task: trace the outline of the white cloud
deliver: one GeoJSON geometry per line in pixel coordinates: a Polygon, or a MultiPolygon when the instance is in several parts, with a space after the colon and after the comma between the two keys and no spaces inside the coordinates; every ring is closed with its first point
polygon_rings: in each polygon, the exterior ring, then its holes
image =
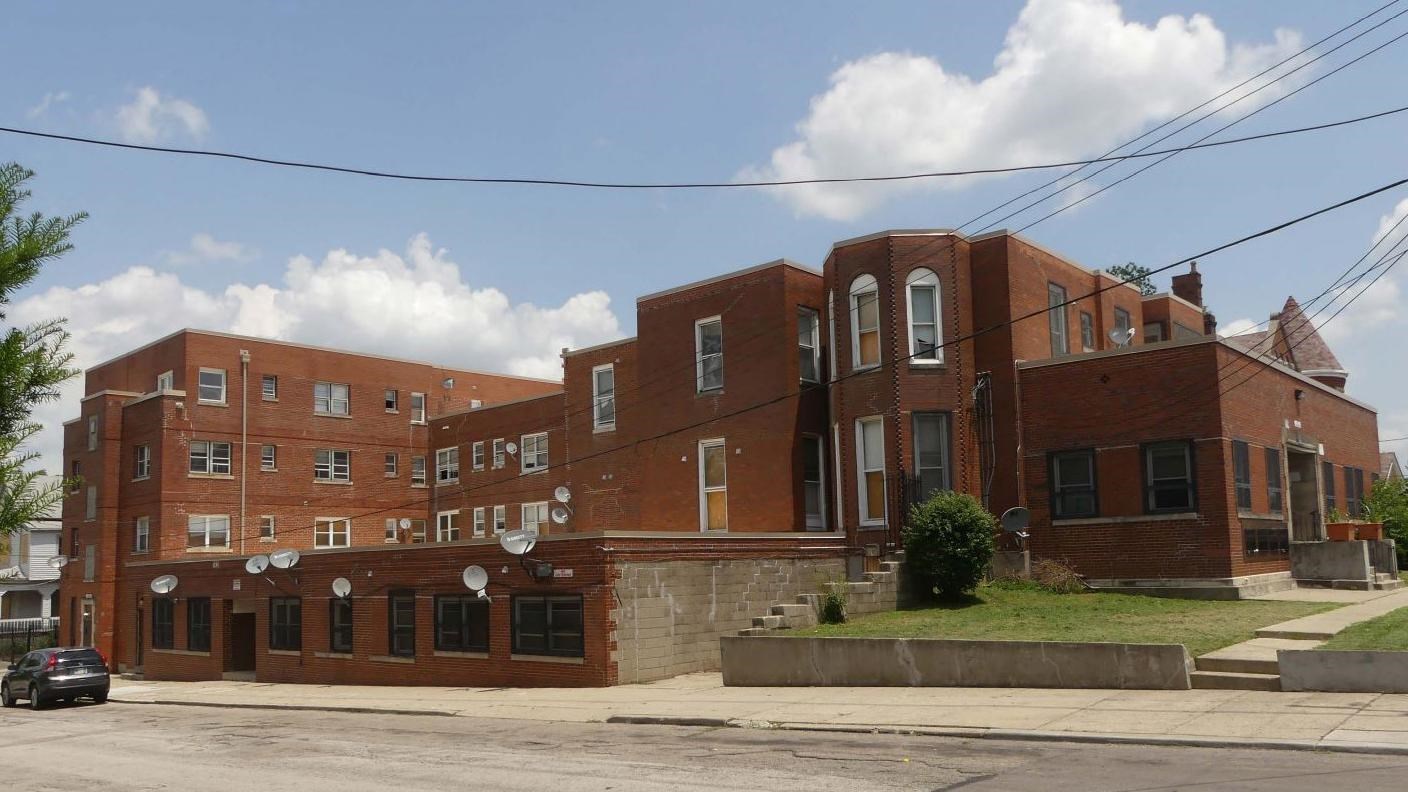
{"type": "Polygon", "coordinates": [[[1219,336],[1225,338],[1244,334],[1260,329],[1259,323],[1249,318],[1240,318],[1231,321],[1222,326],[1218,331],[1219,336]]]}
{"type": "Polygon", "coordinates": [[[122,137],[129,142],[147,144],[171,138],[179,133],[194,139],[201,139],[209,130],[208,118],[203,110],[189,101],[169,96],[162,96],[154,87],[146,86],[139,89],[131,103],[120,106],[116,112],[115,120],[122,137]]]}
{"type": "Polygon", "coordinates": [[[26,118],[35,119],[45,116],[49,110],[67,101],[70,97],[69,91],[59,91],[57,92],[46,92],[39,103],[26,111],[26,118]]]}
{"type": "Polygon", "coordinates": [[[1337,289],[1333,305],[1328,307],[1316,321],[1325,340],[1332,345],[1363,335],[1385,336],[1391,328],[1401,328],[1405,319],[1404,307],[1405,291],[1401,274],[1408,269],[1408,263],[1394,260],[1408,249],[1408,198],[1397,203],[1392,211],[1382,217],[1372,241],[1383,240],[1354,276],[1360,275],[1386,255],[1379,268],[1356,283],[1337,289]],[[1382,277],[1372,284],[1368,284],[1382,273],[1382,277]]]}
{"type": "MultiPolygon", "coordinates": [[[[290,260],[281,285],[238,283],[214,292],[183,284],[178,275],[139,265],[101,282],[73,288],[59,286],[33,295],[12,305],[9,320],[21,324],[67,315],[78,366],[91,366],[181,328],[192,327],[302,342],[527,376],[560,378],[560,348],[585,346],[621,337],[621,329],[604,291],[579,293],[556,307],[513,301],[496,287],[473,287],[463,280],[458,266],[422,234],[411,239],[404,254],[383,250],[366,257],[341,249],[328,252],[319,262],[301,255],[290,260]]],[[[47,426],[36,445],[51,470],[60,469],[61,421],[74,417],[82,389],[81,379],[66,388],[61,401],[40,407],[35,417],[47,426]]]]}
{"type": "Polygon", "coordinates": [[[209,262],[232,261],[245,261],[254,257],[254,252],[238,242],[217,240],[212,235],[203,232],[193,235],[187,250],[168,252],[164,258],[173,265],[183,265],[209,262]]]}
{"type": "MultiPolygon", "coordinates": [[[[1299,34],[1277,29],[1272,44],[1229,44],[1224,33],[1205,15],[1163,17],[1151,26],[1125,20],[1116,0],[1030,0],[1008,32],[991,74],[979,79],[948,71],[934,58],[906,52],[884,52],[848,62],[831,75],[829,90],[812,99],[808,116],[797,124],[798,139],[774,150],[768,165],[744,169],[740,180],[846,177],[1026,164],[1075,158],[1099,153],[1218,94],[1301,47],[1299,34]]],[[[812,185],[771,189],[799,213],[853,220],[899,190],[959,188],[972,180],[944,179],[882,184],[812,185]]],[[[1269,89],[1235,107],[1240,111],[1275,97],[1276,89],[1269,89]]]]}

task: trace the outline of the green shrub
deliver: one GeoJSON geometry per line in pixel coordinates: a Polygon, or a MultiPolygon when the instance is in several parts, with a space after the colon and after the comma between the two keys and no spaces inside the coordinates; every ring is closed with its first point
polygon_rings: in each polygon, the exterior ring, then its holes
{"type": "Polygon", "coordinates": [[[1408,480],[1380,480],[1373,483],[1370,493],[1366,497],[1363,504],[1363,511],[1366,519],[1383,523],[1386,537],[1395,541],[1400,571],[1408,568],[1408,480]]]}
{"type": "Polygon", "coordinates": [[[957,599],[972,591],[982,579],[992,560],[997,520],[970,495],[944,490],[911,509],[908,523],[904,529],[904,547],[906,563],[917,592],[948,600],[957,599]]]}
{"type": "Polygon", "coordinates": [[[848,590],[843,581],[839,584],[828,585],[822,592],[818,616],[819,622],[823,624],[840,624],[845,622],[847,618],[846,609],[848,598],[848,590]]]}

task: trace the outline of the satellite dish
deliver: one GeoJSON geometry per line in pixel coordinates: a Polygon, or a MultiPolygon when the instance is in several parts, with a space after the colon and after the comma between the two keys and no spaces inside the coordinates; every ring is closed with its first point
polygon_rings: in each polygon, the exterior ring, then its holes
{"type": "Polygon", "coordinates": [[[480,589],[477,593],[479,599],[485,600],[492,601],[492,599],[487,593],[487,591],[480,589]]]}
{"type": "Polygon", "coordinates": [[[517,445],[512,442],[508,442],[505,446],[506,452],[511,455],[516,453],[518,449],[517,445]]]}
{"type": "Polygon", "coordinates": [[[570,515],[567,509],[561,506],[556,506],[551,510],[550,515],[553,522],[560,525],[565,524],[569,518],[570,515]]]}
{"type": "Polygon", "coordinates": [[[554,491],[554,499],[561,503],[566,504],[571,500],[571,491],[565,486],[557,486],[554,491]]]}
{"type": "Polygon", "coordinates": [[[536,543],[536,536],[532,533],[521,529],[507,532],[501,535],[500,542],[503,549],[514,556],[523,556],[533,548],[536,543]]]}
{"type": "Polygon", "coordinates": [[[478,565],[471,565],[464,569],[462,575],[462,579],[466,587],[482,594],[489,581],[488,574],[484,568],[478,565]]]}
{"type": "Polygon", "coordinates": [[[1004,512],[1000,520],[1001,526],[1005,532],[1012,533],[1018,533],[1024,531],[1029,525],[1030,514],[1027,508],[1018,506],[1010,508],[1004,512]]]}
{"type": "Polygon", "coordinates": [[[346,577],[338,577],[332,581],[331,587],[334,594],[340,598],[345,598],[351,593],[352,587],[351,583],[346,577]]]}
{"type": "Polygon", "coordinates": [[[1127,345],[1133,338],[1136,332],[1134,328],[1130,327],[1123,331],[1117,328],[1110,331],[1109,336],[1112,341],[1116,346],[1123,347],[1127,345]]]}
{"type": "Polygon", "coordinates": [[[160,576],[152,580],[150,584],[151,590],[158,594],[167,594],[176,588],[178,583],[178,577],[169,574],[160,576]]]}
{"type": "Polygon", "coordinates": [[[65,566],[69,561],[68,557],[59,555],[49,558],[47,562],[52,568],[59,569],[65,566]]]}
{"type": "Polygon", "coordinates": [[[398,524],[400,529],[404,531],[410,529],[412,522],[409,518],[401,518],[398,524]]]}
{"type": "Polygon", "coordinates": [[[246,571],[252,575],[258,575],[263,573],[268,567],[270,563],[270,557],[266,555],[261,554],[250,557],[245,564],[246,571]]]}
{"type": "Polygon", "coordinates": [[[290,548],[277,551],[270,555],[269,559],[271,564],[275,567],[282,569],[287,569],[296,565],[300,559],[300,555],[298,551],[290,548]]]}

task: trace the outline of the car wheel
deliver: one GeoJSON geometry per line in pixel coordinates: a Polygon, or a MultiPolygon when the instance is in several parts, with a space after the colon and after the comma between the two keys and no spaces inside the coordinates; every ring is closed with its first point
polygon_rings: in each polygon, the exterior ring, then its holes
{"type": "Polygon", "coordinates": [[[7,708],[16,707],[16,702],[12,695],[8,684],[0,685],[0,705],[7,708]]]}
{"type": "Polygon", "coordinates": [[[103,704],[107,702],[109,695],[107,691],[102,692],[94,694],[93,697],[94,702],[98,704],[103,704]]]}
{"type": "Polygon", "coordinates": [[[29,691],[29,702],[31,709],[36,710],[42,709],[44,705],[41,688],[35,683],[31,683],[29,691]]]}

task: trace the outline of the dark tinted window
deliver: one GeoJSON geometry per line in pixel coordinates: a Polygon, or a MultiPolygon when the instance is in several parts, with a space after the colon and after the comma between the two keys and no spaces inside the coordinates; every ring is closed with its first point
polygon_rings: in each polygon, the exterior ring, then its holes
{"type": "Polygon", "coordinates": [[[270,598],[270,623],[269,648],[277,650],[301,650],[301,598],[270,598]]]}
{"type": "Polygon", "coordinates": [[[444,596],[436,598],[436,649],[444,651],[487,651],[489,639],[489,606],[487,601],[468,596],[444,596]]]}
{"type": "Polygon", "coordinates": [[[1051,457],[1051,471],[1052,511],[1054,519],[1061,519],[1096,516],[1098,512],[1096,492],[1095,459],[1093,450],[1054,453],[1051,457]]]}
{"type": "Polygon", "coordinates": [[[187,649],[193,651],[209,651],[211,642],[211,604],[209,598],[192,598],[187,600],[187,649]]]}
{"type": "Polygon", "coordinates": [[[353,652],[353,616],[352,603],[351,599],[337,598],[330,600],[329,625],[329,648],[330,652],[349,653],[353,652]]]}
{"type": "Polygon", "coordinates": [[[164,598],[160,598],[152,600],[152,648],[160,648],[169,649],[174,647],[174,606],[172,600],[164,598]]]}
{"type": "Polygon", "coordinates": [[[1272,512],[1283,511],[1283,498],[1280,449],[1266,448],[1265,455],[1267,474],[1268,510],[1272,512]]]}
{"type": "Polygon", "coordinates": [[[512,651],[516,653],[581,657],[584,653],[583,614],[583,598],[579,595],[555,597],[513,597],[513,622],[512,651]]]}
{"type": "Polygon", "coordinates": [[[1176,512],[1191,511],[1196,508],[1193,473],[1193,451],[1191,442],[1181,441],[1146,445],[1144,473],[1146,492],[1146,509],[1150,512],[1176,512]]]}
{"type": "Polygon", "coordinates": [[[413,591],[396,591],[388,595],[388,650],[392,656],[414,657],[415,653],[415,599],[413,591]]]}
{"type": "Polygon", "coordinates": [[[1242,441],[1234,441],[1232,446],[1233,450],[1234,471],[1236,502],[1239,509],[1250,510],[1252,505],[1251,494],[1251,478],[1249,452],[1249,447],[1247,443],[1242,441]]]}

